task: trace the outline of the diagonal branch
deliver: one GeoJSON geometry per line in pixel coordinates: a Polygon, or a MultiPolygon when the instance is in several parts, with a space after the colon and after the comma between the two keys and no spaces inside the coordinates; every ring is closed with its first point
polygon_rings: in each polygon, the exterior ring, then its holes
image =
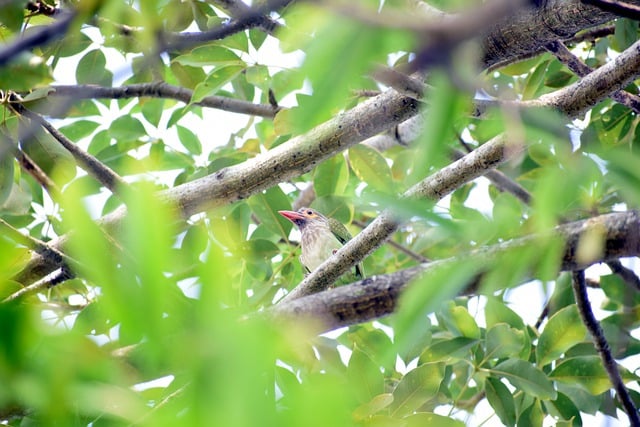
{"type": "Polygon", "coordinates": [[[71,141],[41,116],[25,108],[20,104],[11,104],[17,113],[21,114],[45,128],[65,149],[71,153],[78,163],[78,165],[114,194],[121,195],[122,191],[128,187],[128,184],[117,174],[113,170],[85,151],[71,141]]]}
{"type": "MultiPolygon", "coordinates": [[[[554,41],[545,47],[555,55],[557,59],[568,67],[573,72],[578,76],[583,77],[591,73],[594,70],[590,67],[579,58],[572,54],[562,42],[558,41],[554,41]]],[[[628,107],[638,114],[640,114],[640,97],[632,94],[623,90],[619,90],[610,94],[610,97],[617,102],[628,107]]]]}
{"type": "MultiPolygon", "coordinates": [[[[308,319],[318,322],[322,332],[376,319],[392,313],[396,308],[400,294],[410,281],[447,263],[471,259],[490,260],[512,251],[516,248],[530,246],[539,242],[540,235],[530,235],[486,248],[475,250],[459,257],[427,263],[384,275],[377,275],[362,281],[301,297],[297,299],[284,301],[270,308],[268,312],[279,318],[292,319],[298,322],[303,319],[308,319]]],[[[640,213],[633,211],[628,212],[607,214],[585,220],[568,223],[555,227],[549,234],[562,237],[566,241],[560,268],[565,271],[586,267],[591,264],[640,254],[640,213]],[[581,236],[587,235],[597,231],[601,236],[602,255],[597,259],[581,260],[577,257],[581,236]]],[[[432,286],[446,286],[441,283],[433,283],[432,286]]]]}
{"type": "Polygon", "coordinates": [[[573,277],[572,286],[578,309],[583,322],[591,335],[596,349],[602,359],[604,367],[612,384],[617,392],[617,396],[628,416],[631,425],[636,426],[640,426],[640,416],[623,381],[601,326],[595,317],[591,308],[587,293],[584,272],[583,270],[573,271],[573,277]]]}

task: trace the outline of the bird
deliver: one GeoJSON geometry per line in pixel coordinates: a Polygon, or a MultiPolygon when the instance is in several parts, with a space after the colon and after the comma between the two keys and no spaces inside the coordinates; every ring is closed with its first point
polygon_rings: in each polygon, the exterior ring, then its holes
{"type": "MultiPolygon", "coordinates": [[[[303,207],[296,211],[282,210],[277,212],[298,227],[301,233],[301,252],[300,261],[303,266],[309,273],[316,269],[327,259],[334,254],[348,241],[353,237],[341,222],[331,217],[326,217],[317,211],[307,207],[303,207]]],[[[361,262],[355,268],[354,280],[360,280],[364,279],[364,272],[361,262]]],[[[351,274],[345,277],[350,278],[351,274]]]]}

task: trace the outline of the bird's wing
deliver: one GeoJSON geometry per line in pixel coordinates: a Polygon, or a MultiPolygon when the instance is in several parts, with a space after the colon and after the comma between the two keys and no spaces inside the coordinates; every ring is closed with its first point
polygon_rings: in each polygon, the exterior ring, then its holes
{"type": "Polygon", "coordinates": [[[343,245],[353,237],[351,235],[345,226],[339,221],[333,218],[328,218],[329,225],[331,230],[334,235],[343,245]]]}

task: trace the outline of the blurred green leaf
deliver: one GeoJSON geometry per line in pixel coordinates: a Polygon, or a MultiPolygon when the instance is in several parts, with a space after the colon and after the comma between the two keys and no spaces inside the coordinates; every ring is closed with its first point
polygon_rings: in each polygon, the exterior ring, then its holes
{"type": "Polygon", "coordinates": [[[393,194],[396,192],[394,187],[390,169],[384,158],[377,150],[362,144],[358,144],[349,149],[349,162],[354,172],[358,177],[362,181],[373,188],[384,193],[393,194]]]}
{"type": "Polygon", "coordinates": [[[394,399],[390,407],[392,415],[397,416],[403,416],[411,414],[436,395],[444,374],[444,366],[440,363],[425,363],[410,371],[404,375],[393,391],[393,395],[394,399]]]}
{"type": "Polygon", "coordinates": [[[76,70],[76,79],[79,84],[94,84],[108,87],[112,85],[113,75],[106,67],[106,58],[102,50],[96,49],[88,52],[82,57],[78,63],[76,70]]]}
{"type": "Polygon", "coordinates": [[[0,89],[5,90],[11,90],[20,92],[33,90],[35,87],[49,84],[52,80],[51,70],[44,60],[40,57],[27,52],[23,52],[15,57],[9,64],[0,68],[0,89]]]}

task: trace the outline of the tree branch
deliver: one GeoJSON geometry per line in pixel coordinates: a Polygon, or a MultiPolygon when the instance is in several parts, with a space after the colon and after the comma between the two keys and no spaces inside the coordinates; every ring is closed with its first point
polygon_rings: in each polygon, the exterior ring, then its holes
{"type": "Polygon", "coordinates": [[[288,5],[293,0],[266,0],[263,6],[251,8],[240,16],[236,16],[236,19],[205,32],[185,32],[177,34],[161,34],[160,52],[170,51],[179,51],[190,48],[199,44],[222,39],[241,31],[260,26],[264,23],[264,16],[273,11],[278,10],[288,5]]]}
{"type": "Polygon", "coordinates": [[[597,7],[605,11],[613,13],[619,16],[629,18],[635,20],[640,20],[640,7],[629,3],[615,0],[582,0],[584,3],[592,5],[597,7]]]}
{"type": "MultiPolygon", "coordinates": [[[[596,7],[585,4],[579,0],[547,0],[541,8],[525,10],[518,14],[510,17],[508,22],[502,21],[496,23],[483,44],[483,53],[482,64],[483,68],[488,68],[500,63],[509,63],[515,59],[533,52],[555,40],[567,40],[571,38],[579,31],[600,25],[618,18],[615,14],[604,11],[596,7]]],[[[640,1],[634,0],[629,3],[640,4],[640,1]]]]}
{"type": "MultiPolygon", "coordinates": [[[[186,104],[191,102],[193,91],[185,88],[170,85],[164,82],[136,84],[118,87],[104,87],[92,85],[85,85],[51,86],[50,96],[69,97],[75,99],[92,99],[99,98],[118,99],[139,97],[162,98],[178,100],[186,104]]],[[[279,109],[270,105],[256,104],[247,101],[214,95],[206,97],[194,105],[223,110],[229,112],[273,118],[279,109]]]]}
{"type": "MultiPolygon", "coordinates": [[[[309,274],[300,284],[284,297],[281,303],[287,302],[325,289],[344,273],[379,247],[396,231],[400,224],[400,219],[395,216],[392,210],[386,209],[371,224],[337,251],[336,256],[332,256],[316,269],[309,274]]],[[[418,183],[404,193],[403,198],[427,198],[435,201],[439,200],[463,184],[481,176],[488,170],[494,168],[520,152],[524,147],[523,145],[515,146],[506,142],[504,136],[501,135],[486,143],[471,153],[437,172],[418,183]]]]}
{"type": "Polygon", "coordinates": [[[78,165],[114,194],[122,196],[122,191],[128,187],[128,184],[117,174],[114,171],[71,141],[41,116],[25,108],[20,104],[11,104],[17,113],[21,114],[45,128],[65,149],[71,153],[78,163],[78,165]]]}
{"type": "MultiPolygon", "coordinates": [[[[582,60],[571,53],[561,41],[555,41],[546,46],[546,48],[555,55],[557,59],[565,65],[578,76],[583,77],[593,72],[593,69],[583,62],[582,60]]],[[[637,96],[622,90],[613,92],[609,96],[615,101],[632,109],[635,113],[640,114],[640,97],[637,96]]]]}
{"type": "Polygon", "coordinates": [[[593,314],[588,297],[584,275],[584,271],[580,270],[573,272],[573,279],[572,284],[577,306],[582,320],[592,337],[595,347],[603,361],[603,365],[608,374],[609,378],[617,393],[617,396],[628,416],[631,426],[640,426],[640,417],[620,374],[601,326],[593,314]]]}
{"type": "MultiPolygon", "coordinates": [[[[301,320],[308,319],[319,323],[320,332],[326,331],[372,320],[392,313],[397,306],[399,295],[409,282],[447,263],[471,259],[488,261],[519,248],[536,244],[543,235],[529,235],[486,248],[472,251],[458,257],[423,264],[389,274],[373,276],[362,281],[293,299],[284,301],[267,310],[277,318],[301,320]]],[[[548,235],[561,237],[566,242],[560,268],[565,271],[569,271],[596,263],[640,254],[640,213],[633,211],[607,214],[584,220],[568,223],[555,227],[548,235]],[[581,237],[596,232],[601,234],[602,255],[597,259],[584,260],[577,256],[581,237]]],[[[435,283],[431,286],[445,286],[441,283],[435,283]]]]}
{"type": "Polygon", "coordinates": [[[640,40],[624,51],[618,56],[571,85],[548,94],[544,94],[535,100],[522,102],[522,106],[550,106],[559,110],[571,118],[575,118],[586,112],[590,108],[615,92],[619,91],[640,76],[640,40]]]}
{"type": "Polygon", "coordinates": [[[60,12],[58,20],[50,25],[38,27],[29,32],[19,36],[11,43],[0,49],[0,67],[8,63],[14,58],[21,53],[29,50],[33,48],[47,44],[64,36],[76,15],[71,12],[60,12]]]}

